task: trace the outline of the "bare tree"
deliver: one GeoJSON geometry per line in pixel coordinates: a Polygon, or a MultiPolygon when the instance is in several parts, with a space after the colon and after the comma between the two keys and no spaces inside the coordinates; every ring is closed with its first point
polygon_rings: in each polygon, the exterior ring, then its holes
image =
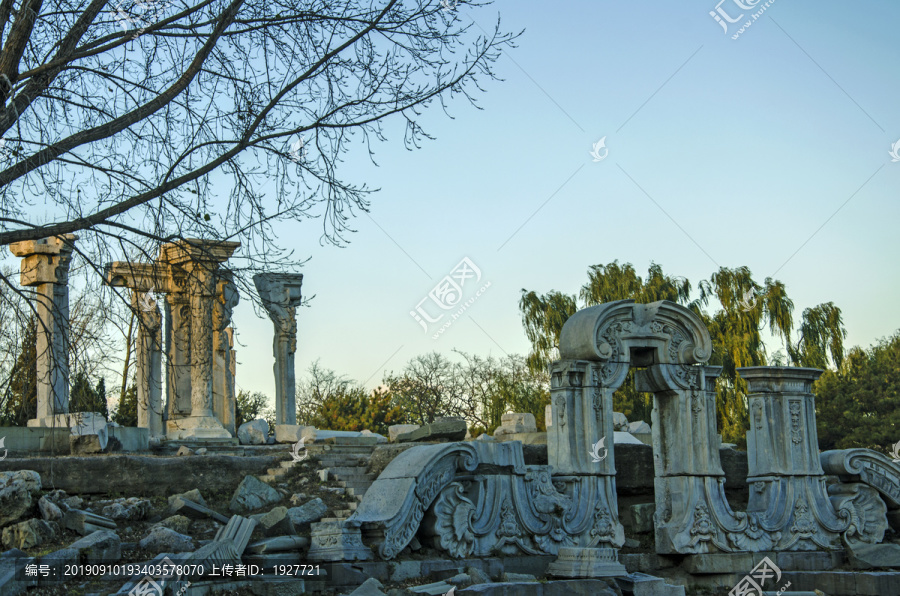
{"type": "Polygon", "coordinates": [[[463,8],[479,9],[480,2],[460,0],[452,11],[439,0],[140,0],[125,0],[114,6],[106,0],[4,1],[0,7],[0,135],[0,244],[77,232],[79,251],[96,264],[129,254],[130,249],[186,237],[242,240],[241,256],[271,261],[286,257],[271,230],[277,220],[323,217],[323,240],[341,244],[355,210],[367,210],[369,189],[339,175],[341,157],[360,136],[371,155],[373,140],[384,140],[383,122],[393,116],[405,123],[404,143],[411,148],[428,136],[417,121],[422,110],[436,103],[446,109],[448,99],[459,94],[472,102],[481,77],[493,78],[492,64],[515,37],[501,32],[499,22],[487,36],[459,13],[463,8]]]}

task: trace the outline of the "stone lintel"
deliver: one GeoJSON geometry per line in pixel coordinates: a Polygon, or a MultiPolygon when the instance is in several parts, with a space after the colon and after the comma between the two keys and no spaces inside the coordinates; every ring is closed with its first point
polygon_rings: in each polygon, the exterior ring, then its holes
{"type": "Polygon", "coordinates": [[[114,262],[106,266],[104,274],[104,284],[114,287],[125,287],[140,292],[146,292],[152,290],[161,293],[174,293],[181,290],[175,283],[169,269],[163,265],[154,263],[120,262],[114,262]]]}
{"type": "Polygon", "coordinates": [[[173,265],[183,265],[191,263],[200,263],[210,265],[215,265],[226,261],[240,246],[240,242],[235,242],[197,239],[185,239],[162,245],[160,249],[159,261],[165,263],[173,265]]]}
{"type": "Polygon", "coordinates": [[[823,371],[815,368],[759,366],[757,367],[741,367],[737,369],[742,379],[748,382],[748,394],[761,393],[811,394],[812,383],[817,380],[823,371]]]}

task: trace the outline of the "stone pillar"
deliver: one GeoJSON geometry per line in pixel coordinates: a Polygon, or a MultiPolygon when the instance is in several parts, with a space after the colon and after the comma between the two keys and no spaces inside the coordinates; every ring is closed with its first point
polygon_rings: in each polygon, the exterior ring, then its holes
{"type": "Polygon", "coordinates": [[[866,542],[878,541],[866,536],[886,526],[884,514],[872,506],[874,501],[861,494],[849,500],[828,495],[819,456],[815,414],[815,400],[811,390],[812,384],[822,373],[820,369],[789,367],[745,367],[736,370],[748,384],[750,428],[747,434],[750,494],[747,512],[761,517],[760,528],[777,537],[774,550],[812,550],[841,548],[841,534],[850,529],[845,538],[852,540],[864,537],[866,542]],[[850,520],[867,520],[861,524],[850,520]]]}
{"type": "Polygon", "coordinates": [[[264,306],[275,327],[275,334],[273,342],[273,353],[275,358],[274,371],[276,383],[276,424],[296,425],[295,368],[296,336],[297,332],[296,319],[296,308],[301,302],[301,287],[303,278],[302,274],[274,273],[256,274],[253,279],[264,306]]]}
{"type": "Polygon", "coordinates": [[[548,421],[548,461],[555,480],[559,479],[572,486],[572,494],[594,494],[593,504],[595,525],[590,545],[559,548],[558,559],[548,567],[548,574],[560,577],[608,577],[625,575],[625,567],[618,562],[618,549],[624,544],[624,529],[618,519],[618,508],[616,496],[612,394],[618,385],[613,386],[604,375],[600,364],[579,360],[561,360],[551,364],[551,403],[552,421],[548,421]]]}
{"type": "Polygon", "coordinates": [[[239,301],[239,295],[230,272],[222,271],[218,277],[213,316],[213,337],[214,351],[213,374],[213,408],[215,415],[232,435],[236,434],[235,422],[236,417],[235,384],[232,363],[234,359],[233,348],[233,330],[230,325],[233,310],[239,301]]]}
{"type": "MultiPolygon", "coordinates": [[[[204,440],[231,439],[231,434],[215,416],[213,395],[214,327],[213,316],[219,265],[228,259],[240,244],[232,242],[187,239],[161,246],[159,263],[176,270],[183,270],[185,274],[185,290],[189,300],[190,352],[190,417],[168,420],[167,427],[167,437],[175,440],[204,440]]],[[[183,305],[177,313],[182,318],[179,322],[173,307],[173,325],[171,332],[174,346],[180,349],[177,322],[184,329],[185,309],[183,305]]],[[[176,385],[176,400],[179,406],[184,397],[176,385]]]]}
{"type": "Polygon", "coordinates": [[[191,415],[191,324],[191,310],[190,299],[186,285],[186,272],[179,270],[172,271],[173,289],[165,295],[166,324],[165,328],[167,361],[166,374],[166,407],[169,420],[187,417],[191,415]]]}
{"type": "Polygon", "coordinates": [[[162,355],[161,330],[162,317],[156,301],[150,299],[148,294],[134,291],[132,295],[132,305],[139,318],[139,327],[136,345],[136,366],[138,427],[149,429],[150,438],[164,436],[163,417],[161,359],[162,355]]]}
{"type": "Polygon", "coordinates": [[[37,363],[37,418],[28,422],[28,426],[68,426],[68,422],[57,420],[57,414],[68,414],[69,396],[68,363],[68,329],[69,323],[68,274],[74,242],[78,239],[74,234],[60,236],[33,241],[16,242],[9,245],[12,254],[22,258],[20,279],[23,286],[35,287],[36,296],[35,307],[38,316],[36,349],[37,363]]]}

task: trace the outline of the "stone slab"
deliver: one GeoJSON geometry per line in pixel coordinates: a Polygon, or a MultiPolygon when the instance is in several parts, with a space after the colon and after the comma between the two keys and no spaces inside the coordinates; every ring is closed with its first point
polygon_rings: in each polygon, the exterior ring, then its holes
{"type": "Polygon", "coordinates": [[[861,544],[857,546],[851,546],[848,551],[849,560],[853,568],[862,570],[873,569],[895,569],[900,568],[900,545],[891,543],[885,543],[883,544],[861,544]]]}
{"type": "Polygon", "coordinates": [[[108,434],[110,439],[114,438],[119,442],[121,450],[126,452],[143,451],[149,450],[150,430],[147,428],[112,426],[107,426],[108,434]]]}
{"type": "Polygon", "coordinates": [[[523,433],[495,434],[493,438],[497,441],[501,442],[514,441],[519,441],[525,444],[547,444],[547,432],[527,432],[523,433]]]}
{"type": "Polygon", "coordinates": [[[604,580],[592,579],[585,579],[581,580],[556,580],[539,583],[531,582],[505,582],[485,584],[478,584],[457,590],[453,593],[457,596],[617,596],[616,592],[604,580]]]}

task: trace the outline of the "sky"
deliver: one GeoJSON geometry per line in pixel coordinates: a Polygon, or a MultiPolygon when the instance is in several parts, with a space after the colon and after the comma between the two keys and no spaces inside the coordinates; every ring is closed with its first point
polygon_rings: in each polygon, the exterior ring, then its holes
{"type": "MultiPolygon", "coordinates": [[[[461,21],[490,32],[499,16],[504,31],[523,31],[516,44],[493,65],[501,81],[484,80],[477,109],[462,99],[449,102],[449,115],[435,105],[419,119],[434,139],[413,152],[404,147],[401,119],[386,122],[387,141],[375,144],[375,166],[361,142],[344,158],[342,177],[377,189],[369,213],[357,212],[346,247],[322,244],[322,219],[277,224],[278,243],[303,260],[305,306],[298,309],[297,378],[315,361],[371,389],[414,357],[434,350],[452,358],[454,350],[495,357],[529,352],[518,306],[522,290],[578,292],[592,264],[631,263],[643,277],[652,261],[695,285],[722,267],[748,266],[759,283],[771,276],[785,283],[799,322],[802,310],[830,300],[841,308],[848,335],[844,345],[866,347],[900,329],[900,311],[891,307],[900,294],[895,262],[900,251],[898,188],[900,184],[900,46],[897,42],[900,2],[788,2],[784,0],[572,1],[563,3],[500,0],[485,7],[455,7],[461,21]]],[[[274,396],[272,326],[244,296],[234,312],[238,388],[274,396]]]]}
{"type": "MultiPolygon", "coordinates": [[[[528,353],[518,305],[521,290],[579,292],[590,264],[631,263],[643,277],[652,261],[670,275],[687,277],[695,285],[721,267],[749,266],[757,282],[771,276],[785,283],[798,320],[803,309],[831,300],[843,310],[848,345],[868,346],[900,329],[900,314],[890,306],[900,294],[897,274],[900,164],[889,155],[900,134],[897,25],[900,21],[900,2],[808,3],[777,1],[742,10],[736,0],[664,2],[591,1],[558,3],[501,0],[485,8],[460,8],[460,16],[489,31],[498,14],[506,31],[524,31],[515,48],[499,59],[495,69],[504,81],[489,81],[476,109],[465,102],[451,103],[450,117],[431,109],[422,120],[435,139],[412,153],[403,147],[401,129],[388,127],[389,141],[376,146],[376,168],[361,148],[346,159],[353,179],[377,188],[369,213],[358,214],[347,247],[320,246],[321,220],[279,226],[280,241],[310,261],[304,266],[304,295],[314,298],[298,311],[297,378],[315,361],[371,388],[415,356],[434,350],[451,357],[454,349],[486,356],[528,353]],[[732,19],[745,16],[726,30],[709,13],[717,8],[732,19]]],[[[238,388],[274,395],[271,347],[272,327],[245,302],[236,308],[238,388]]]]}

